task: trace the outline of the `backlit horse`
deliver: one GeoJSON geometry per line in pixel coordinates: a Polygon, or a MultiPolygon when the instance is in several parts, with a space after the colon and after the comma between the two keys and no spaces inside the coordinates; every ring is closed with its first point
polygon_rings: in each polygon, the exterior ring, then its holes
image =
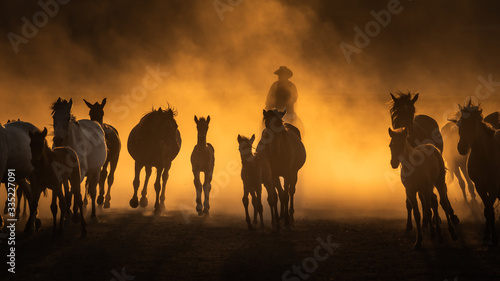
{"type": "Polygon", "coordinates": [[[305,162],[306,158],[306,151],[301,139],[299,130],[292,125],[283,122],[283,118],[287,111],[282,112],[277,110],[263,110],[265,129],[263,130],[261,139],[256,150],[259,153],[266,153],[269,158],[272,172],[273,184],[280,192],[281,210],[281,218],[284,218],[286,226],[290,225],[290,220],[293,221],[294,207],[294,196],[297,182],[298,172],[305,162]],[[280,177],[284,178],[284,187],[281,186],[280,177]]]}
{"type": "MultiPolygon", "coordinates": [[[[71,114],[72,104],[72,98],[69,102],[60,98],[51,106],[52,112],[54,133],[53,142],[54,147],[59,147],[63,146],[72,148],[77,153],[80,165],[81,177],[82,182],[86,176],[89,187],[89,191],[92,201],[92,212],[91,217],[96,218],[95,204],[96,196],[96,189],[99,181],[100,173],[106,159],[107,151],[104,132],[101,126],[97,122],[86,119],[78,120],[71,114]]],[[[66,183],[65,192],[69,193],[66,183]]],[[[67,205],[69,209],[70,199],[67,205]]]]}
{"type": "MultiPolygon", "coordinates": [[[[442,152],[443,150],[443,140],[437,122],[432,118],[426,115],[415,115],[415,104],[418,99],[419,95],[418,93],[412,97],[410,92],[406,93],[398,92],[396,97],[391,93],[390,95],[393,101],[390,110],[393,129],[403,128],[403,127],[407,128],[410,144],[414,147],[427,143],[432,144],[442,152]]],[[[411,215],[412,209],[411,204],[407,198],[406,202],[407,214],[407,224],[406,231],[410,231],[413,229],[411,215]]],[[[438,204],[436,195],[432,195],[432,204],[437,207],[438,204]]],[[[424,220],[423,224],[426,225],[430,222],[424,220]]]]}
{"type": "Polygon", "coordinates": [[[89,108],[90,119],[99,123],[103,128],[105,135],[106,144],[108,151],[106,160],[100,174],[99,185],[99,195],[96,202],[100,205],[104,203],[103,207],[109,209],[111,197],[110,191],[114,181],[114,176],[118,161],[121,148],[121,143],[118,132],[114,127],[103,122],[104,113],[103,109],[106,103],[106,98],[104,98],[100,104],[96,101],[93,105],[84,99],[84,101],[89,108]],[[104,193],[106,178],[108,181],[108,188],[104,201],[104,193]],[[109,174],[107,173],[108,163],[110,167],[109,174]]]}
{"type": "Polygon", "coordinates": [[[196,115],[194,119],[197,126],[198,135],[197,142],[192,152],[191,157],[192,170],[194,177],[194,183],[196,191],[196,204],[197,202],[196,210],[200,216],[204,213],[208,214],[210,208],[209,199],[209,195],[211,188],[211,182],[213,175],[215,161],[214,148],[206,139],[210,121],[210,115],[206,119],[202,116],[199,120],[196,115]],[[202,171],[204,174],[204,181],[203,185],[201,184],[200,175],[202,171]],[[203,207],[201,200],[202,189],[205,196],[203,207]]]}
{"type": "Polygon", "coordinates": [[[495,228],[495,215],[494,204],[496,200],[500,198],[500,132],[496,130],[488,123],[484,122],[482,114],[482,110],[479,105],[475,105],[471,101],[465,106],[460,106],[461,116],[457,123],[459,130],[460,139],[457,146],[458,150],[461,155],[466,155],[470,152],[468,164],[468,173],[475,185],[476,191],[483,201],[484,207],[484,215],[486,219],[486,225],[483,239],[485,244],[492,244],[496,246],[498,243],[498,238],[495,228]]]}
{"type": "Polygon", "coordinates": [[[127,145],[129,153],[135,161],[135,175],[133,183],[134,189],[134,194],[130,202],[131,208],[136,208],[139,204],[137,194],[140,183],[139,176],[143,166],[146,170],[146,175],[140,201],[141,208],[148,206],[147,193],[147,186],[151,173],[152,167],[156,167],[157,173],[155,184],[156,197],[155,204],[155,214],[160,214],[161,210],[165,208],[165,189],[168,178],[168,172],[173,161],[179,152],[181,145],[181,138],[177,123],[173,117],[177,114],[171,107],[164,110],[160,108],[145,115],[140,121],[132,130],[129,136],[127,145]],[[159,184],[162,177],[163,183],[159,184]]]}
{"type": "Polygon", "coordinates": [[[80,209],[80,218],[73,217],[76,221],[80,220],[82,229],[82,236],[86,236],[86,224],[83,215],[83,210],[82,199],[80,189],[80,166],[77,154],[71,147],[57,147],[51,150],[46,141],[47,131],[46,127],[42,132],[29,132],[32,157],[31,161],[34,167],[30,179],[33,195],[33,204],[34,210],[38,208],[38,203],[41,192],[48,188],[52,190],[52,198],[51,209],[53,217],[53,234],[55,234],[57,229],[56,223],[57,213],[57,198],[59,199],[60,215],[60,232],[63,232],[63,223],[66,210],[66,201],[63,195],[63,182],[70,180],[72,191],[75,195],[74,217],[80,209]]]}
{"type": "Polygon", "coordinates": [[[407,198],[412,206],[417,229],[417,236],[414,248],[419,249],[422,242],[421,219],[417,198],[417,191],[421,196],[421,200],[424,216],[424,220],[430,220],[431,216],[431,206],[434,212],[434,219],[429,223],[431,235],[434,239],[437,231],[438,242],[442,242],[437,206],[431,204],[434,186],[436,187],[440,196],[440,203],[445,212],[449,230],[453,240],[457,240],[452,221],[458,224],[458,218],[455,216],[447,195],[447,187],[445,182],[446,170],[444,165],[444,161],[439,150],[433,144],[422,144],[413,148],[408,139],[408,130],[405,128],[399,128],[394,131],[389,128],[389,134],[391,138],[390,148],[391,150],[391,164],[392,168],[397,169],[401,163],[401,181],[405,187],[407,198]],[[436,230],[434,228],[435,224],[436,230]]]}

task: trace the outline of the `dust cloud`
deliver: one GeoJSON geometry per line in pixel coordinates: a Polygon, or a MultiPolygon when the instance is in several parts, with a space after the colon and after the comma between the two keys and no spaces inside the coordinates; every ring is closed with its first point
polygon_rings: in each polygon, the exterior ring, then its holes
{"type": "MultiPolygon", "coordinates": [[[[291,79],[298,87],[297,113],[305,125],[304,140],[308,159],[299,174],[296,201],[298,214],[306,215],[302,210],[319,209],[326,216],[366,215],[399,217],[404,215],[404,191],[397,174],[389,165],[389,93],[399,90],[421,92],[416,112],[433,116],[443,127],[448,113],[467,97],[476,95],[481,81],[500,81],[498,48],[500,27],[497,2],[446,1],[437,3],[417,1],[355,1],[336,3],[329,1],[265,0],[221,2],[228,9],[216,11],[212,1],[110,1],[104,2],[74,0],[59,6],[59,11],[37,30],[36,35],[17,45],[17,54],[7,35],[11,32],[23,37],[23,16],[33,23],[33,16],[42,9],[38,4],[11,2],[1,4],[0,29],[4,35],[0,45],[1,123],[17,118],[51,130],[50,104],[58,98],[74,99],[73,113],[79,119],[88,118],[88,110],[82,100],[99,101],[106,97],[105,121],[118,129],[123,144],[112,194],[111,208],[126,207],[132,195],[133,162],[126,148],[128,133],[150,109],[170,104],[178,110],[177,120],[183,141],[181,151],[173,163],[167,187],[167,209],[195,210],[193,177],[191,173],[190,154],[196,142],[195,116],[212,116],[207,140],[215,146],[216,162],[211,200],[212,213],[242,213],[242,184],[239,175],[240,162],[236,138],[238,134],[260,136],[262,113],[267,92],[276,78],[272,73],[281,65],[287,65],[295,73],[291,79]],[[366,33],[366,26],[375,20],[373,14],[388,9],[389,2],[398,4],[400,13],[390,15],[390,21],[378,29],[365,47],[356,46],[356,27],[366,33]],[[343,42],[359,49],[348,60],[339,46],[343,42]]],[[[498,110],[498,83],[480,90],[485,113],[498,110]]],[[[451,198],[460,198],[456,183],[450,186],[451,198]]],[[[154,190],[150,182],[148,192],[151,209],[154,198],[154,190]]]]}

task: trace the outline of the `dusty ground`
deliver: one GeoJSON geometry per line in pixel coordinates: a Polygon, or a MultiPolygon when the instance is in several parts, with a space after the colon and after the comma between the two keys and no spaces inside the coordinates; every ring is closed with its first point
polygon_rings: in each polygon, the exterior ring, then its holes
{"type": "MultiPolygon", "coordinates": [[[[225,215],[213,213],[208,217],[189,216],[188,225],[180,211],[170,211],[159,218],[139,210],[125,209],[113,209],[100,211],[100,222],[89,222],[87,238],[79,238],[80,226],[75,224],[67,225],[64,235],[55,240],[51,240],[51,219],[43,219],[43,229],[30,237],[17,230],[16,275],[6,274],[5,267],[6,242],[3,237],[1,245],[2,280],[219,280],[337,280],[500,280],[500,249],[489,250],[481,245],[482,223],[464,221],[458,228],[459,241],[452,242],[447,229],[443,230],[445,243],[440,246],[431,240],[429,234],[425,232],[423,249],[419,251],[412,250],[415,232],[404,234],[404,219],[362,218],[314,219],[315,215],[321,211],[310,211],[297,221],[291,230],[274,233],[269,230],[248,232],[243,216],[225,215]],[[318,238],[327,241],[329,236],[330,242],[340,244],[326,260],[314,262],[315,250],[319,245],[318,238]],[[312,273],[303,272],[302,278],[291,273],[282,279],[284,273],[295,265],[303,266],[304,260],[312,273]]],[[[24,223],[18,223],[19,229],[24,229],[24,223]]],[[[321,250],[319,255],[326,255],[327,251],[321,250]]]]}

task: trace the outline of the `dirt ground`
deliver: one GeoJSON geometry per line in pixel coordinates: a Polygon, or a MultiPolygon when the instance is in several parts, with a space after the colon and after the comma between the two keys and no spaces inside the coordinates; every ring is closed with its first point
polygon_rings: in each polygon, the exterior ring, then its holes
{"type": "Polygon", "coordinates": [[[4,266],[7,252],[5,234],[1,241],[2,280],[149,280],[365,280],[500,280],[500,250],[481,246],[483,224],[479,222],[464,221],[456,228],[460,239],[453,243],[447,230],[443,229],[444,243],[440,245],[431,240],[428,231],[424,232],[423,249],[418,251],[412,249],[416,233],[405,234],[404,229],[405,223],[404,219],[354,218],[317,219],[315,215],[325,211],[306,211],[302,217],[297,219],[292,229],[273,233],[268,222],[265,230],[247,231],[243,209],[240,216],[213,213],[207,217],[198,217],[194,213],[187,217],[179,211],[167,211],[163,216],[155,216],[142,210],[122,209],[100,210],[99,222],[89,221],[87,238],[80,238],[80,225],[72,223],[66,226],[65,233],[53,240],[51,236],[51,219],[43,219],[43,228],[34,235],[24,235],[21,231],[24,227],[24,222],[19,222],[16,240],[16,274],[7,273],[4,266]]]}

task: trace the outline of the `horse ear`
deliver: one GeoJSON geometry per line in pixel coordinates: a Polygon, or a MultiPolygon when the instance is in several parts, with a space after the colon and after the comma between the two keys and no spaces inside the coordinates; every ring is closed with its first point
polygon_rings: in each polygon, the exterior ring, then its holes
{"type": "Polygon", "coordinates": [[[287,110],[283,110],[285,111],[281,112],[282,116],[281,117],[285,116],[287,112],[287,110]]]}
{"type": "Polygon", "coordinates": [[[263,115],[267,114],[266,113],[266,110],[264,108],[263,110],[263,115]]]}
{"type": "Polygon", "coordinates": [[[72,104],[72,98],[71,98],[68,104],[71,110],[72,104]]]}
{"type": "Polygon", "coordinates": [[[388,131],[388,132],[391,138],[394,136],[394,132],[389,126],[388,131]]]}
{"type": "Polygon", "coordinates": [[[104,107],[106,103],[106,98],[104,98],[101,103],[101,106],[104,107]]]}
{"type": "Polygon", "coordinates": [[[397,100],[395,96],[391,93],[390,94],[390,95],[393,101],[396,101],[397,100]]]}
{"type": "Polygon", "coordinates": [[[462,111],[464,110],[464,107],[460,104],[458,104],[459,110],[462,111]]]}
{"type": "Polygon", "coordinates": [[[44,129],[42,132],[44,139],[47,135],[47,129],[45,126],[44,129]]]}
{"type": "Polygon", "coordinates": [[[250,143],[253,143],[255,139],[255,134],[253,134],[250,140],[250,143]]]}
{"type": "Polygon", "coordinates": [[[207,118],[207,123],[210,123],[210,115],[208,115],[207,118]]]}
{"type": "Polygon", "coordinates": [[[411,101],[412,101],[413,105],[418,99],[419,95],[419,93],[416,93],[414,97],[413,97],[411,101]]]}
{"type": "Polygon", "coordinates": [[[90,108],[92,108],[92,104],[87,101],[84,99],[83,99],[86,105],[90,108]]]}
{"type": "Polygon", "coordinates": [[[481,109],[478,110],[479,114],[482,114],[483,110],[481,109]]]}
{"type": "Polygon", "coordinates": [[[242,142],[242,138],[241,135],[238,134],[237,141],[238,139],[238,143],[241,143],[242,142]]]}
{"type": "Polygon", "coordinates": [[[61,99],[60,96],[56,102],[57,103],[61,102],[61,99]]]}
{"type": "Polygon", "coordinates": [[[196,115],[194,117],[194,121],[195,121],[197,125],[199,121],[196,115]]]}

